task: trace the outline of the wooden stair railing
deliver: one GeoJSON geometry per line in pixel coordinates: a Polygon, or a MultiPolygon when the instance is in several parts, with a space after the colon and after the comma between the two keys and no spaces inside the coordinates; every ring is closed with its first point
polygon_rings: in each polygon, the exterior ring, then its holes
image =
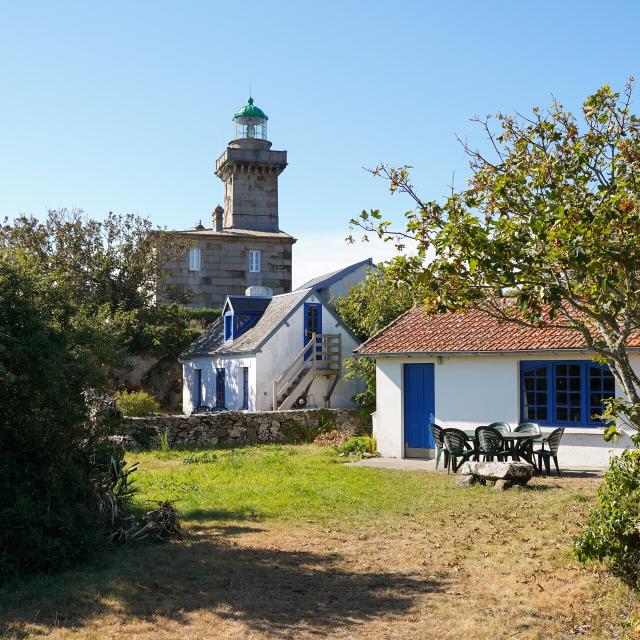
{"type": "Polygon", "coordinates": [[[335,377],[325,398],[325,406],[329,406],[330,397],[340,376],[341,358],[341,336],[337,334],[319,334],[313,333],[310,339],[292,360],[281,375],[273,383],[273,398],[272,402],[273,410],[286,409],[291,408],[298,397],[307,393],[314,379],[318,376],[335,377]],[[305,359],[311,349],[311,354],[305,359]]]}

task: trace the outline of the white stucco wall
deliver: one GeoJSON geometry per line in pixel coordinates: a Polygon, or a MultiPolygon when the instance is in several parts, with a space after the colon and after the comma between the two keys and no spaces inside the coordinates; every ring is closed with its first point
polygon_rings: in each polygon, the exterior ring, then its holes
{"type": "Polygon", "coordinates": [[[375,266],[364,264],[334,283],[328,287],[326,294],[326,301],[330,301],[331,297],[343,297],[347,292],[349,287],[358,285],[367,275],[369,269],[375,269],[375,266]]]}
{"type": "MultiPolygon", "coordinates": [[[[257,391],[256,406],[258,411],[272,409],[273,381],[280,376],[288,365],[303,347],[304,305],[301,305],[285,324],[280,327],[256,355],[257,365],[257,391]]],[[[336,320],[323,303],[322,320],[322,329],[324,333],[336,333],[342,335],[342,360],[352,355],[352,351],[358,344],[336,320]]],[[[341,378],[331,395],[331,406],[335,408],[351,408],[355,406],[351,399],[353,394],[363,389],[363,383],[358,380],[345,380],[341,378]]],[[[318,378],[313,384],[309,392],[310,405],[322,407],[329,382],[326,378],[318,378]]],[[[320,299],[312,293],[304,302],[319,303],[320,299]]]]}
{"type": "MultiPolygon", "coordinates": [[[[435,381],[435,410],[436,422],[443,427],[473,428],[496,421],[505,421],[515,426],[519,421],[520,408],[519,383],[519,362],[525,360],[590,360],[589,353],[559,353],[545,354],[473,356],[454,356],[439,358],[401,357],[382,357],[377,359],[377,407],[374,422],[374,429],[380,453],[385,456],[404,457],[403,410],[403,363],[434,363],[435,381]]],[[[607,466],[610,454],[631,444],[627,435],[613,447],[602,439],[602,428],[568,428],[564,432],[559,457],[560,464],[566,466],[599,467],[607,466]]],[[[640,356],[633,356],[634,367],[640,371],[640,356]]],[[[543,431],[551,431],[554,427],[543,427],[543,431]]],[[[621,390],[616,388],[616,395],[621,395],[621,390]]]]}
{"type": "Polygon", "coordinates": [[[243,401],[243,379],[242,368],[247,366],[249,387],[248,398],[248,411],[256,411],[256,361],[255,357],[230,356],[223,358],[200,357],[183,363],[183,412],[188,415],[195,410],[194,404],[197,392],[195,388],[196,382],[195,369],[201,369],[202,390],[201,405],[215,407],[216,368],[225,368],[225,407],[230,410],[241,410],[243,401]]]}

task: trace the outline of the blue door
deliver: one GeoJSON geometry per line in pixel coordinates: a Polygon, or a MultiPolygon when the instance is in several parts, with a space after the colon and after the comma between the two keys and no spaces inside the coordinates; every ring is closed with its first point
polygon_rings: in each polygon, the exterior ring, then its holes
{"type": "MultiPolygon", "coordinates": [[[[303,346],[308,343],[311,338],[313,333],[319,334],[322,333],[322,305],[318,303],[304,303],[304,325],[303,346]]],[[[320,360],[321,354],[321,345],[316,346],[316,358],[320,360]]],[[[307,360],[310,356],[312,351],[310,348],[305,354],[304,359],[307,360]]]]}
{"type": "Polygon", "coordinates": [[[434,364],[404,364],[404,421],[405,453],[407,457],[423,457],[427,455],[427,450],[436,448],[433,437],[428,426],[435,418],[434,364]]]}

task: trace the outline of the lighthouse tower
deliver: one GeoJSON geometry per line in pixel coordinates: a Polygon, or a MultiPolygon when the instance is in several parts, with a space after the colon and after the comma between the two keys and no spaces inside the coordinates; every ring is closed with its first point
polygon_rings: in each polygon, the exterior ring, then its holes
{"type": "Polygon", "coordinates": [[[223,230],[248,230],[272,232],[279,232],[278,205],[278,178],[287,165],[287,151],[271,150],[272,143],[267,139],[267,126],[268,116],[254,104],[253,98],[249,97],[247,104],[234,115],[235,137],[229,143],[226,150],[216,161],[215,173],[224,183],[223,230]]]}

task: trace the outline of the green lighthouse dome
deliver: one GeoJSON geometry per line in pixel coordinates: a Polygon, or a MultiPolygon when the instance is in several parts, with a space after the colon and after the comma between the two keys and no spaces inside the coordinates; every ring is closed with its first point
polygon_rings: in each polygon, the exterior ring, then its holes
{"type": "Polygon", "coordinates": [[[268,116],[258,107],[254,105],[253,97],[249,97],[247,104],[232,117],[235,124],[236,132],[235,139],[250,139],[267,140],[267,124],[268,116]]]}
{"type": "MultiPolygon", "coordinates": [[[[254,101],[252,97],[249,97],[247,104],[232,116],[234,120],[242,122],[242,119],[251,119],[268,120],[268,116],[258,107],[254,105],[254,101]]],[[[259,124],[256,122],[253,123],[246,121],[245,124],[259,124]]]]}

